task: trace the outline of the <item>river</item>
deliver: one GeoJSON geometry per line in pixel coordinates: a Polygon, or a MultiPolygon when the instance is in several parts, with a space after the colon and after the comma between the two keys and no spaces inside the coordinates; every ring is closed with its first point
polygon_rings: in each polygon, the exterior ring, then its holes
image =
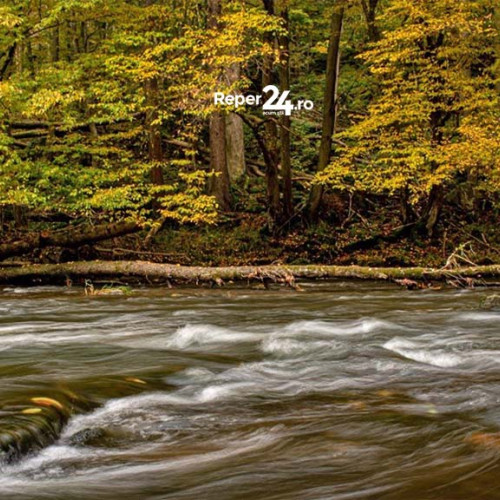
{"type": "Polygon", "coordinates": [[[500,309],[481,309],[480,304],[492,290],[433,290],[410,292],[389,284],[337,282],[303,284],[303,291],[231,289],[138,289],[126,297],[85,297],[80,288],[0,288],[0,474],[0,499],[112,499],[129,500],[192,499],[203,500],[250,499],[254,500],[311,499],[463,500],[500,498],[500,309]]]}

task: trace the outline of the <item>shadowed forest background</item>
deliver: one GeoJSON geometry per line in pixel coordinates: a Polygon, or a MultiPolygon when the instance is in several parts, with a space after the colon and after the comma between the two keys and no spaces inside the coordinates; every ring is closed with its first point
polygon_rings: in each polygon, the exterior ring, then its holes
{"type": "Polygon", "coordinates": [[[0,0],[0,259],[26,259],[36,262],[100,259],[139,259],[186,264],[349,263],[372,265],[442,265],[453,251],[463,263],[489,264],[499,261],[500,169],[500,12],[496,0],[203,0],[126,1],[90,0],[0,0]],[[315,109],[294,112],[291,117],[263,115],[259,107],[235,108],[213,106],[213,92],[260,94],[269,83],[291,92],[291,99],[312,99],[315,109]]]}

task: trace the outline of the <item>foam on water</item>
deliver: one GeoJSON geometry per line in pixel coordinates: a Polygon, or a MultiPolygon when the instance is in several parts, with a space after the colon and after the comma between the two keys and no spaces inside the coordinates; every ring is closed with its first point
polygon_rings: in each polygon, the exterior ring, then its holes
{"type": "Polygon", "coordinates": [[[386,330],[403,329],[401,326],[394,323],[373,318],[364,318],[359,320],[338,322],[331,322],[319,320],[296,321],[286,326],[283,330],[286,336],[307,334],[326,337],[335,336],[347,336],[372,333],[379,330],[386,330]]]}
{"type": "Polygon", "coordinates": [[[173,349],[187,349],[214,344],[230,344],[250,342],[255,342],[261,339],[262,335],[257,333],[241,332],[236,331],[211,325],[187,325],[177,330],[166,342],[167,347],[173,349]]]}
{"type": "Polygon", "coordinates": [[[463,363],[464,359],[460,356],[456,354],[448,353],[443,350],[432,350],[424,349],[414,342],[396,337],[387,342],[383,346],[384,348],[414,361],[443,368],[448,368],[457,366],[463,363]]]}
{"type": "MultiPolygon", "coordinates": [[[[115,479],[125,480],[122,487],[130,491],[131,486],[127,481],[131,478],[140,478],[146,475],[179,471],[185,473],[192,469],[198,470],[206,466],[211,468],[216,462],[229,465],[231,460],[241,455],[251,454],[275,446],[282,438],[281,426],[269,429],[256,431],[214,443],[218,449],[203,453],[195,453],[185,457],[167,459],[134,464],[133,462],[122,465],[110,465],[94,460],[95,466],[90,466],[85,472],[85,476],[74,474],[67,476],[63,475],[60,467],[65,461],[84,456],[94,453],[94,458],[105,457],[110,453],[103,450],[95,454],[95,450],[81,450],[67,446],[53,446],[45,450],[44,455],[38,458],[38,466],[44,466],[44,472],[34,477],[21,476],[19,473],[32,471],[33,462],[27,461],[0,480],[0,485],[4,491],[21,492],[35,491],[39,493],[41,487],[47,486],[51,488],[55,485],[66,488],[71,485],[77,485],[84,486],[88,481],[88,476],[92,477],[93,484],[97,485],[101,481],[115,479]]],[[[125,455],[126,453],[115,450],[115,456],[125,455]]],[[[116,492],[121,486],[117,483],[114,488],[116,492]]],[[[137,449],[136,452],[144,452],[144,449],[137,449]]],[[[126,452],[130,455],[134,450],[126,452]]]]}
{"type": "Polygon", "coordinates": [[[36,346],[43,346],[56,344],[79,343],[83,342],[96,341],[96,334],[81,333],[83,334],[58,335],[24,334],[10,335],[12,336],[0,335],[0,351],[2,351],[17,347],[36,346]]]}
{"type": "Polygon", "coordinates": [[[323,357],[325,356],[335,358],[347,356],[350,351],[351,346],[357,336],[370,334],[375,332],[396,329],[400,330],[404,329],[397,324],[370,318],[347,322],[331,322],[320,320],[296,321],[279,330],[273,332],[261,342],[261,350],[265,353],[280,357],[298,357],[311,355],[323,357]]]}
{"type": "Polygon", "coordinates": [[[486,312],[485,310],[481,312],[474,312],[462,313],[457,316],[459,317],[454,319],[466,320],[482,322],[500,322],[500,311],[490,311],[486,312]]]}
{"type": "Polygon", "coordinates": [[[1,291],[5,294],[30,295],[53,292],[58,294],[70,291],[67,287],[47,286],[34,286],[32,287],[4,287],[1,291]]]}
{"type": "Polygon", "coordinates": [[[301,356],[316,353],[328,353],[332,351],[338,351],[342,349],[345,351],[345,346],[341,343],[322,341],[312,341],[306,342],[289,338],[280,338],[272,337],[262,342],[262,351],[268,354],[272,354],[278,357],[301,356]]]}

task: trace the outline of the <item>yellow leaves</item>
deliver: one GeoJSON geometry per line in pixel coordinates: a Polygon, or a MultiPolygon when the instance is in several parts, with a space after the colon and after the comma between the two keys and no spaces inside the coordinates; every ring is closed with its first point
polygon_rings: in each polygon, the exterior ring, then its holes
{"type": "Polygon", "coordinates": [[[326,55],[328,52],[328,42],[326,41],[320,41],[322,42],[318,42],[312,49],[312,51],[317,53],[319,54],[326,55]]]}
{"type": "Polygon", "coordinates": [[[176,191],[161,198],[162,209],[161,212],[163,216],[183,223],[204,224],[212,224],[216,222],[218,214],[215,197],[204,194],[205,185],[209,174],[203,171],[196,171],[188,173],[179,172],[179,176],[183,183],[183,187],[175,186],[176,191]]]}
{"type": "Polygon", "coordinates": [[[46,397],[34,397],[30,400],[35,404],[36,404],[40,406],[51,407],[55,408],[59,410],[64,410],[64,408],[62,404],[58,401],[54,399],[46,397]]]}
{"type": "Polygon", "coordinates": [[[126,381],[141,385],[147,385],[147,383],[143,380],[138,378],[132,377],[126,377],[125,379],[126,381]]]}
{"type": "Polygon", "coordinates": [[[42,413],[43,410],[40,408],[25,408],[27,409],[23,409],[21,413],[27,415],[38,414],[42,413]]]}
{"type": "Polygon", "coordinates": [[[10,30],[22,24],[24,20],[19,16],[13,13],[10,8],[5,6],[0,6],[0,26],[6,28],[10,30]]]}
{"type": "Polygon", "coordinates": [[[500,115],[499,94],[492,91],[494,84],[491,72],[484,71],[479,75],[473,66],[492,50],[490,29],[485,27],[484,11],[477,10],[471,2],[456,2],[452,0],[424,0],[409,3],[403,0],[394,0],[391,7],[385,11],[386,23],[392,26],[377,43],[372,44],[362,57],[381,83],[380,94],[370,103],[368,115],[352,125],[338,137],[348,145],[335,150],[338,156],[317,180],[338,188],[392,194],[402,188],[409,189],[411,202],[415,203],[434,186],[447,184],[456,180],[457,174],[472,173],[487,184],[489,190],[500,190],[500,115]]]}
{"type": "Polygon", "coordinates": [[[64,91],[47,88],[42,88],[32,96],[27,105],[30,110],[32,116],[44,116],[51,111],[60,106],[65,107],[71,104],[83,102],[85,98],[85,93],[83,90],[71,89],[64,91]]]}

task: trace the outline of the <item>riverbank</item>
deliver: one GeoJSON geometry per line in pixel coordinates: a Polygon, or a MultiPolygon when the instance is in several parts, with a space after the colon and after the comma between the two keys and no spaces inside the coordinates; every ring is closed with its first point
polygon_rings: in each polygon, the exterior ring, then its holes
{"type": "Polygon", "coordinates": [[[344,223],[325,220],[314,226],[298,223],[276,234],[269,233],[267,215],[260,213],[238,213],[222,215],[216,225],[182,226],[168,222],[155,235],[147,228],[138,228],[134,223],[106,224],[99,220],[68,224],[64,222],[32,222],[23,228],[8,228],[1,234],[0,261],[11,260],[37,264],[54,264],[95,260],[110,261],[133,261],[137,260],[174,265],[213,267],[280,265],[324,265],[379,267],[419,267],[440,269],[445,265],[452,254],[456,257],[455,265],[487,265],[500,264],[500,234],[497,228],[499,218],[492,216],[467,222],[446,212],[446,223],[440,224],[434,237],[430,238],[421,233],[415,225],[402,226],[395,214],[379,209],[376,219],[367,212],[344,223]]]}
{"type": "MultiPolygon", "coordinates": [[[[263,231],[267,219],[257,214],[246,214],[236,220],[231,219],[216,226],[194,227],[165,227],[152,240],[147,240],[147,232],[132,234],[83,249],[75,260],[146,260],[159,263],[178,264],[189,266],[255,266],[279,264],[293,265],[326,264],[345,266],[355,265],[371,267],[422,267],[439,268],[445,265],[450,255],[459,250],[460,255],[479,265],[500,264],[500,235],[495,221],[489,220],[481,224],[462,224],[458,221],[452,221],[440,227],[440,231],[433,240],[423,236],[410,227],[396,224],[390,217],[367,226],[360,221],[341,227],[323,221],[315,227],[299,226],[279,235],[271,235],[263,231]]],[[[41,262],[52,263],[58,258],[54,254],[41,262]]]]}

